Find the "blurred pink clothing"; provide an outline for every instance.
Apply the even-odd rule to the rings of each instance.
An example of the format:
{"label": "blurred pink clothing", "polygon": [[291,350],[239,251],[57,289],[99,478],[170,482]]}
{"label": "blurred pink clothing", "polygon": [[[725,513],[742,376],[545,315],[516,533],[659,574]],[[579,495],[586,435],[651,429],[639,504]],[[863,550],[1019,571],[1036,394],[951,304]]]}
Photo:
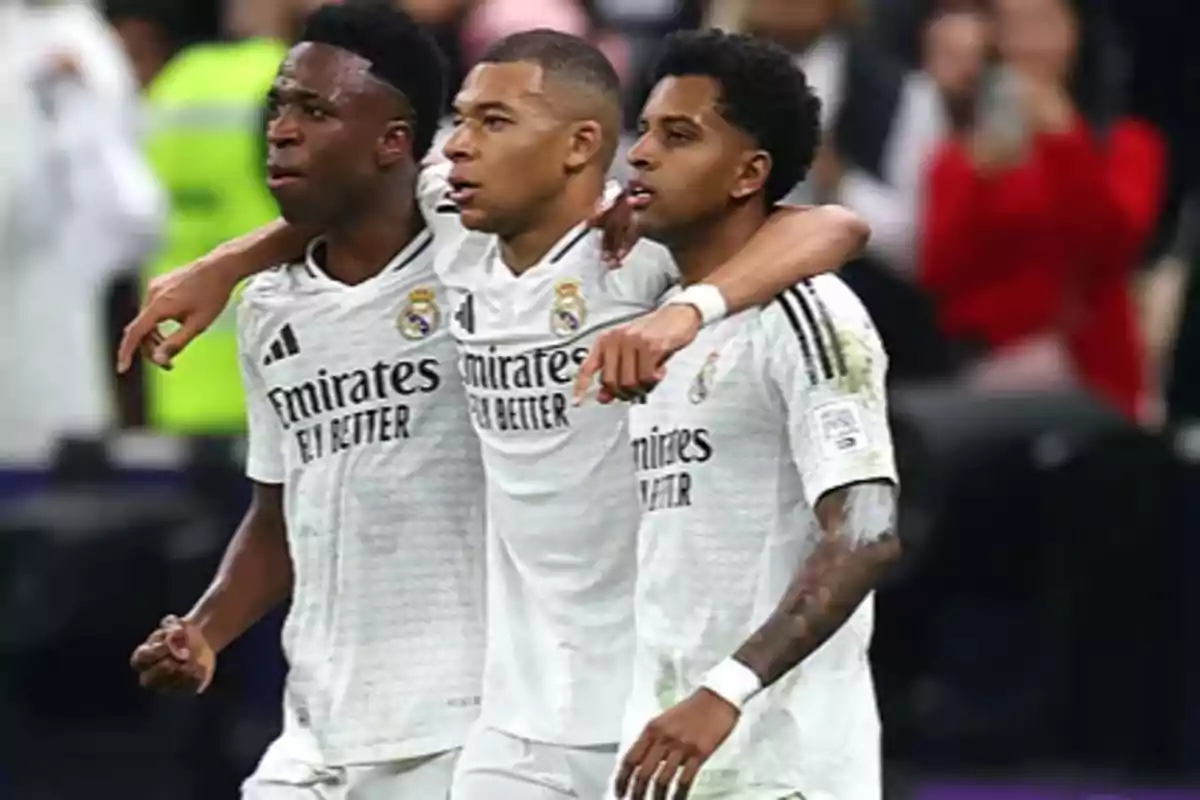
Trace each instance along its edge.
{"label": "blurred pink clothing", "polygon": [[490,45],[508,35],[536,28],[547,28],[589,39],[608,57],[620,75],[624,76],[628,63],[628,53],[624,41],[612,36],[592,36],[590,21],[586,13],[576,0],[480,0],[468,15],[463,25],[462,46],[464,57],[470,65],[476,63]]}

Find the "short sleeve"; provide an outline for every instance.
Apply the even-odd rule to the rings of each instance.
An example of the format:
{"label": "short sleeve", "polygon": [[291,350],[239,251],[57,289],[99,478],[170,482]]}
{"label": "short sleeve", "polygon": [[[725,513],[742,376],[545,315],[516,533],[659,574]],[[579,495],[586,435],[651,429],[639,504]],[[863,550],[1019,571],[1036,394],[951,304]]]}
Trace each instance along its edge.
{"label": "short sleeve", "polygon": [[270,404],[267,387],[259,368],[259,354],[254,346],[254,312],[251,304],[244,297],[238,307],[238,356],[246,401],[248,434],[246,473],[249,478],[260,483],[279,484],[284,482],[286,471],[284,460],[284,434],[280,421]]}
{"label": "short sleeve", "polygon": [[822,276],[795,286],[779,296],[763,313],[764,353],[767,373],[785,409],[790,449],[803,483],[806,498],[813,507],[824,494],[850,484],[873,480],[898,482],[885,391],[887,357],[875,327],[858,298],[835,276]]}
{"label": "short sleeve", "polygon": [[610,272],[610,287],[614,294],[632,303],[652,310],[658,306],[666,293],[680,281],[680,273],[667,248],[647,240],[642,240],[631,250],[620,267]]}

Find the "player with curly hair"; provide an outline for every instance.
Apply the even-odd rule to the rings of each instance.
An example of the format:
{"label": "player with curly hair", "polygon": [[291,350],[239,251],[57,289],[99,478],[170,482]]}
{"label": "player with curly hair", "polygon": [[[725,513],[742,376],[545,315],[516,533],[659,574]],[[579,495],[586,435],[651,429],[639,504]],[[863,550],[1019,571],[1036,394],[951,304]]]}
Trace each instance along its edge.
{"label": "player with curly hair", "polygon": [[[673,358],[665,379],[631,414],[630,429],[642,511],[635,606],[636,650],[633,686],[625,717],[624,756],[615,785],[620,797],[695,797],[746,800],[878,800],[880,793],[879,723],[867,654],[872,626],[871,589],[900,551],[894,524],[897,481],[885,399],[886,354],[864,307],[838,276],[827,274],[802,281],[770,302],[706,328]],[[658,81],[640,119],[641,138],[628,155],[635,175],[630,187],[640,229],[669,247],[687,286],[701,282],[716,265],[741,250],[812,163],[819,136],[819,104],[786,51],[749,37],[712,32],[679,34],[669,40],[656,74]]]}

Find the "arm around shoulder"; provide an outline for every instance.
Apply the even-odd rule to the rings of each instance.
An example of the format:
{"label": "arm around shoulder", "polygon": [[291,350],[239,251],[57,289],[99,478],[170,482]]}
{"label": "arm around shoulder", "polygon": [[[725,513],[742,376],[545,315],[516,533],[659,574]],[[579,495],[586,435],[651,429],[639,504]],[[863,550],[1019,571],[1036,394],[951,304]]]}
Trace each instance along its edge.
{"label": "arm around shoulder", "polygon": [[707,282],[717,287],[724,297],[731,313],[767,303],[776,295],[805,278],[836,270],[860,253],[870,236],[869,226],[860,216],[842,206],[826,205],[810,207],[785,206],[777,209],[741,251],[718,269]]}

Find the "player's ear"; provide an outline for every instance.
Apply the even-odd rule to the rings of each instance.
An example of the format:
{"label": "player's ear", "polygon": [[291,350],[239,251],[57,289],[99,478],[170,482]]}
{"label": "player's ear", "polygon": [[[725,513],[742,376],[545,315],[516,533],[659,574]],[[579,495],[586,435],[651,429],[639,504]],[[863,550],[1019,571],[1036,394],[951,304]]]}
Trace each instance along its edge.
{"label": "player's ear", "polygon": [[584,168],[597,158],[604,146],[604,131],[599,122],[592,120],[585,120],[573,124],[567,152],[565,165],[568,172],[576,172]]}
{"label": "player's ear", "polygon": [[751,196],[763,190],[772,166],[771,156],[765,151],[760,150],[747,152],[740,161],[731,194],[734,199],[741,200]]}
{"label": "player's ear", "polygon": [[412,141],[413,131],[412,126],[409,122],[402,120],[392,120],[387,123],[386,127],[377,144],[377,156],[380,166],[389,167],[412,157]]}

